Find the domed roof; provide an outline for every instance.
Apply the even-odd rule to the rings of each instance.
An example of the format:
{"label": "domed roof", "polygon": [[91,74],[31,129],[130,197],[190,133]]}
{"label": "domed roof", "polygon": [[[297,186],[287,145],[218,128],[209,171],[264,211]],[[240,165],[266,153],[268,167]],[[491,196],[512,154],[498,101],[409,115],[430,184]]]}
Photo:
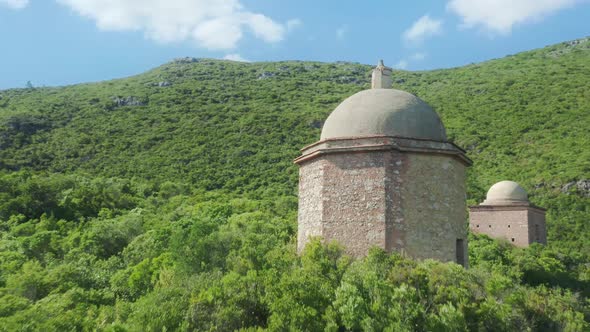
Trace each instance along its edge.
{"label": "domed roof", "polygon": [[374,88],[356,93],[342,102],[328,117],[322,129],[321,139],[344,137],[356,137],[380,135],[427,139],[438,141],[446,141],[445,129],[437,113],[426,103],[412,94],[399,90],[383,88]]}
{"label": "domed roof", "polygon": [[495,184],[488,190],[487,194],[486,199],[482,204],[487,205],[498,205],[518,203],[528,203],[528,197],[527,193],[518,183],[511,181],[502,181]]}

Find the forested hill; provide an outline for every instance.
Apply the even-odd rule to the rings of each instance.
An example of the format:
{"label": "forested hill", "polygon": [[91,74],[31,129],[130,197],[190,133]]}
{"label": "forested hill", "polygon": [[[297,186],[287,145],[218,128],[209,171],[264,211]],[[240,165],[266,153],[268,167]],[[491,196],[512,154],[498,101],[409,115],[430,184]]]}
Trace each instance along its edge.
{"label": "forested hill", "polygon": [[[188,58],[177,60],[135,77],[104,82],[56,88],[21,89],[0,91],[0,168],[7,170],[29,169],[56,172],[83,172],[94,175],[138,178],[159,181],[180,181],[194,188],[248,191],[273,189],[293,195],[297,178],[296,169],[291,162],[300,148],[317,140],[324,118],[346,97],[360,90],[368,88],[372,66],[349,63],[280,62],[276,63],[250,63]],[[418,72],[394,71],[395,88],[414,93],[432,105],[442,117],[450,138],[468,151],[475,164],[470,181],[472,198],[481,198],[481,191],[498,179],[510,178],[520,182],[531,191],[536,187],[558,189],[570,181],[590,178],[588,126],[590,122],[590,41],[585,40],[561,44],[500,59],[454,69]]]}
{"label": "forested hill", "polygon": [[[182,58],[130,78],[62,87],[33,87],[0,91],[0,304],[0,328],[32,320],[31,329],[55,328],[65,321],[77,329],[103,324],[129,329],[151,319],[149,303],[180,297],[185,301],[157,308],[164,311],[154,327],[206,329],[227,324],[233,328],[253,326],[306,328],[293,322],[318,321],[350,329],[364,328],[340,301],[350,288],[319,296],[320,300],[294,299],[302,312],[282,305],[288,287],[308,272],[305,259],[292,256],[296,209],[297,167],[292,162],[302,147],[318,140],[324,119],[344,98],[369,86],[372,65],[291,61],[262,63],[246,63],[208,59]],[[468,200],[471,205],[480,202],[491,184],[508,178],[525,186],[533,203],[548,208],[549,247],[520,252],[486,239],[473,239],[472,262],[486,271],[510,276],[487,294],[502,302],[508,290],[523,289],[542,298],[564,297],[553,313],[543,312],[544,321],[521,321],[526,314],[513,308],[467,308],[451,295],[414,320],[433,328],[455,317],[474,330],[486,309],[491,321],[505,319],[505,325],[493,330],[511,329],[521,323],[532,327],[563,327],[568,319],[587,328],[590,239],[590,38],[585,38],[464,67],[420,72],[394,71],[394,88],[414,93],[432,106],[441,115],[450,139],[465,149],[474,163],[468,177]],[[318,261],[334,259],[333,269],[323,266],[330,287],[337,288],[347,279],[361,278],[359,269],[373,269],[372,262],[362,261],[363,267],[343,263],[337,249],[319,246],[308,254]],[[231,298],[219,281],[260,285]],[[419,286],[410,298],[425,302]],[[408,268],[413,263],[405,262],[404,269],[437,269],[431,265]],[[290,252],[289,258],[280,259],[276,247]],[[494,316],[510,309],[516,312],[505,317]],[[367,307],[366,315],[385,316]],[[392,269],[402,263],[389,261]],[[399,286],[401,275],[391,283]],[[572,317],[555,316],[561,311]]]}

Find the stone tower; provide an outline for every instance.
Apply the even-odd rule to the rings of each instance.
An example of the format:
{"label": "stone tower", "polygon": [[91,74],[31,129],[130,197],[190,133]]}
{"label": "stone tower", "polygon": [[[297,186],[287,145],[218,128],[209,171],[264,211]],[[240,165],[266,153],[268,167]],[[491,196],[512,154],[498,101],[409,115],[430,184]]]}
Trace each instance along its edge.
{"label": "stone tower", "polygon": [[485,234],[493,238],[505,239],[516,246],[525,247],[534,242],[546,244],[546,234],[545,209],[533,205],[529,202],[527,193],[518,183],[511,181],[502,181],[493,185],[489,190],[485,201],[479,205],[470,207],[470,229],[475,233]]}
{"label": "stone tower", "polygon": [[300,166],[298,232],[298,251],[302,250],[310,237],[319,236],[327,241],[336,240],[345,247],[348,253],[357,257],[365,255],[370,247],[377,246],[389,251],[395,250],[411,257],[421,259],[430,258],[467,264],[467,245],[465,171],[471,163],[463,150],[447,140],[444,126],[436,112],[422,100],[407,92],[391,89],[391,69],[380,64],[373,71],[372,88],[357,93],[346,99],[330,114],[323,127],[320,140],[302,149],[302,154],[294,161]]}

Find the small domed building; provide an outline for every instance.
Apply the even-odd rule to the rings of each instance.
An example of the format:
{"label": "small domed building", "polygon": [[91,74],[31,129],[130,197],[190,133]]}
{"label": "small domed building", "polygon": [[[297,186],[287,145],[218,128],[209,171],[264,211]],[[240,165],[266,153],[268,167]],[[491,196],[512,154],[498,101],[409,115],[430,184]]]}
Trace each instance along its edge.
{"label": "small domed building", "polygon": [[518,183],[511,181],[502,181],[495,184],[488,190],[486,198],[480,205],[470,207],[470,230],[475,233],[485,234],[493,238],[506,240],[518,247],[526,247],[535,242],[547,244],[546,234],[545,209],[535,206],[529,202],[527,193]]}
{"label": "small domed building", "polygon": [[372,88],[357,93],[344,100],[328,117],[322,129],[320,140],[302,149],[301,154],[295,161],[300,167],[298,229],[298,251],[302,250],[311,237],[319,236],[328,241],[336,240],[343,245],[348,253],[357,257],[365,255],[373,245],[389,251],[397,251],[410,257],[421,259],[430,258],[467,265],[466,188],[466,168],[472,164],[462,149],[447,140],[445,129],[438,115],[427,103],[407,92],[391,89],[391,69],[381,63],[373,70]]}

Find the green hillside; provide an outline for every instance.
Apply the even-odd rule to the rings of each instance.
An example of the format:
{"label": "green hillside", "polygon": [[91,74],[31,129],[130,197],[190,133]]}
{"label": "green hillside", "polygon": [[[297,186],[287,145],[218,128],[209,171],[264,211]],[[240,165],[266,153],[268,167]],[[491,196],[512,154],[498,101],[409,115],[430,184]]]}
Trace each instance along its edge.
{"label": "green hillside", "polygon": [[344,98],[369,86],[371,66],[344,62],[332,63],[304,62],[248,63],[192,58],[178,59],[140,75],[124,79],[54,88],[0,90],[0,329],[45,330],[83,329],[116,330],[228,330],[251,327],[305,330],[383,330],[560,330],[581,331],[590,327],[590,57],[590,39],[586,38],[459,68],[419,72],[394,71],[394,87],[416,94],[440,113],[450,139],[465,149],[474,163],[468,177],[468,203],[480,202],[491,184],[508,178],[525,186],[533,203],[548,208],[549,246],[518,250],[483,237],[470,239],[471,270],[464,271],[451,264],[412,261],[376,252],[366,259],[352,263],[337,247],[314,245],[301,257],[295,257],[293,241],[296,227],[298,169],[292,162],[302,147],[318,140],[323,121]]}

